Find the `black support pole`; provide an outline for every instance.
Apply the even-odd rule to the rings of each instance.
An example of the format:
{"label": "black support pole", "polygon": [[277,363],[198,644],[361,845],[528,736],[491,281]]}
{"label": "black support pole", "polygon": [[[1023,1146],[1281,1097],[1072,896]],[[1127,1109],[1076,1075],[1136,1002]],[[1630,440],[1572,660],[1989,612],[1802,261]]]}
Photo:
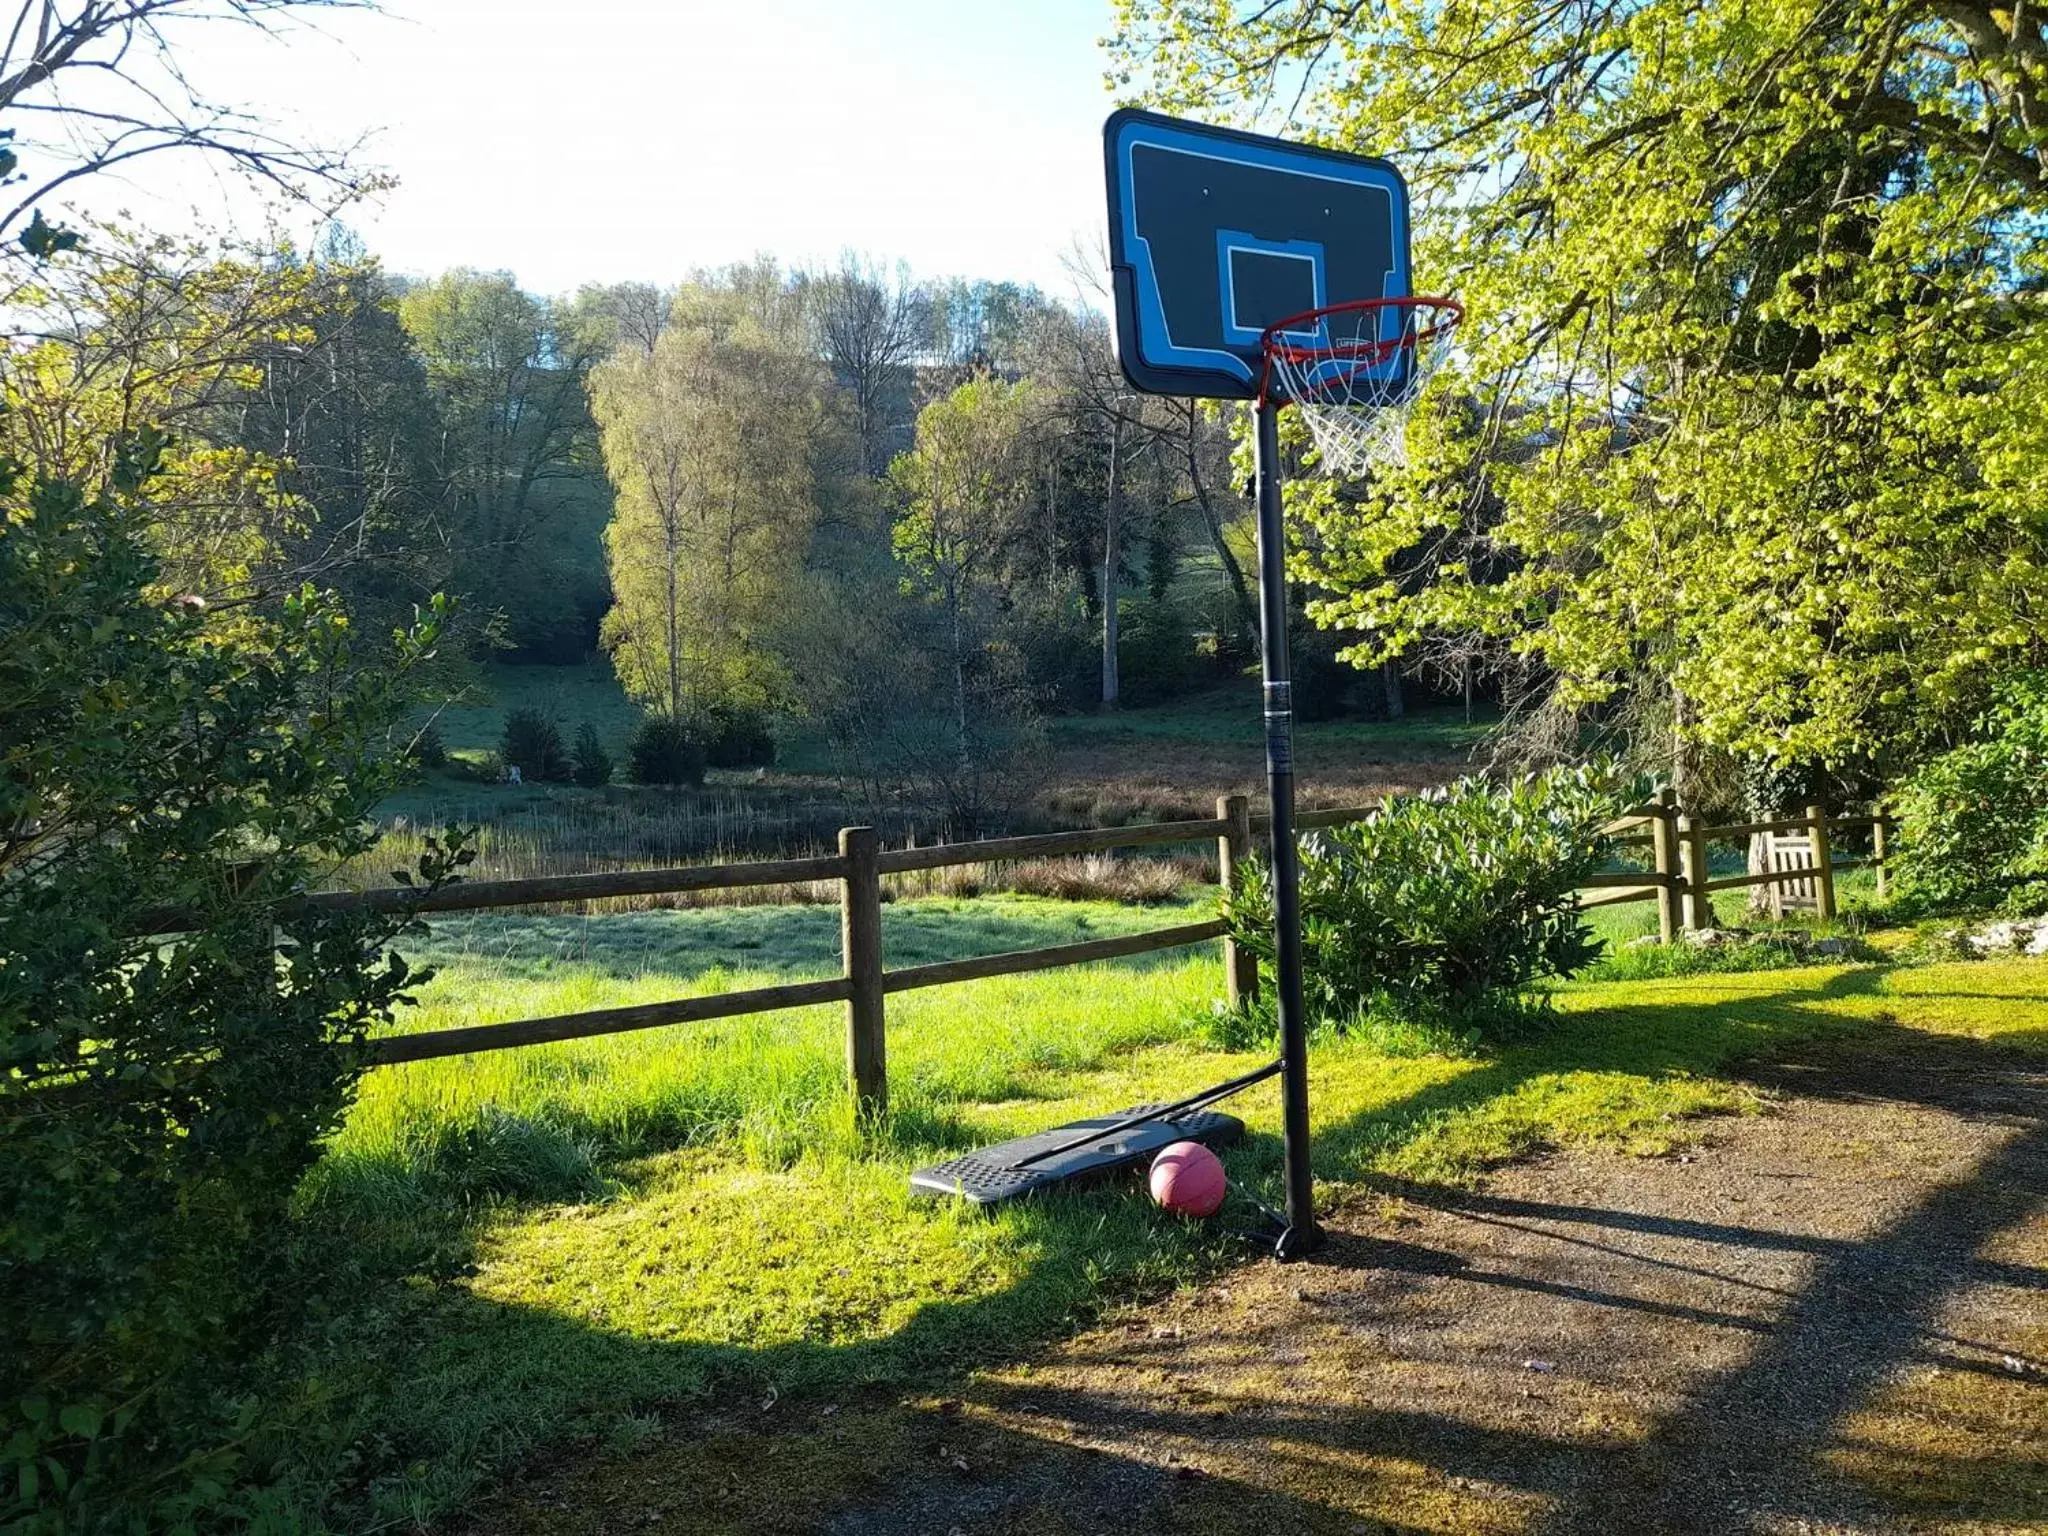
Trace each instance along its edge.
{"label": "black support pole", "polygon": [[1299,911],[1299,879],[1294,827],[1293,709],[1290,678],[1284,536],[1277,426],[1278,402],[1261,398],[1255,409],[1255,458],[1264,716],[1271,817],[1271,867],[1276,929],[1277,1006],[1281,1045],[1286,1229],[1275,1248],[1282,1260],[1304,1255],[1320,1244],[1320,1233],[1315,1220],[1309,1154],[1309,1110]]}

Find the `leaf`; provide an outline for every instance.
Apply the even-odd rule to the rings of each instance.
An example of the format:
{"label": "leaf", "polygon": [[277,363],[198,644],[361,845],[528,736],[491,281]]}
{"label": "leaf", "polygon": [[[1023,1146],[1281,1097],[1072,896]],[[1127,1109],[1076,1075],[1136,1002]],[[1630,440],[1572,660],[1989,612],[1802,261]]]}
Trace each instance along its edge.
{"label": "leaf", "polygon": [[38,208],[20,238],[21,247],[32,257],[39,261],[44,261],[55,255],[75,249],[80,243],[79,233],[65,227],[50,225]]}

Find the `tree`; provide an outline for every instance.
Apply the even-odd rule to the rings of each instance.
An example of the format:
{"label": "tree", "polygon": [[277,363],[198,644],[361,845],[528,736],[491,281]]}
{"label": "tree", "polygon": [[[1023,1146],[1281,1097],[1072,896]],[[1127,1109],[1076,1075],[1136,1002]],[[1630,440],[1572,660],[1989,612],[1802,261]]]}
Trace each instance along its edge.
{"label": "tree", "polygon": [[2041,656],[2042,472],[2048,450],[2048,257],[2038,237],[2048,197],[2048,42],[2032,13],[1980,4],[1646,1],[1624,7],[1274,5],[1252,13],[1173,0],[1124,0],[1118,49],[1126,76],[1177,110],[1249,108],[1283,81],[1312,137],[1397,159],[1417,197],[1418,271],[1467,300],[1474,320],[1441,399],[1411,430],[1411,467],[1364,488],[1301,481],[1293,506],[1315,535],[1304,571],[1334,591],[1321,616],[1361,634],[1355,656],[1374,663],[1443,633],[1477,634],[1537,669],[1550,713],[1582,721],[1627,711],[1686,742],[1774,760],[1909,759],[1935,741],[2007,671]]}
{"label": "tree", "polygon": [[[370,810],[404,775],[388,736],[412,703],[403,675],[428,657],[445,611],[402,633],[388,662],[353,652],[346,614],[310,590],[272,609],[217,614],[196,600],[167,599],[151,544],[147,491],[162,437],[147,429],[113,445],[98,489],[0,462],[0,1207],[0,1310],[9,1322],[0,1373],[0,1516],[23,1529],[176,1529],[227,1502],[244,1462],[266,1359],[290,1338],[315,1281],[286,1237],[294,1188],[339,1120],[365,1061],[358,1047],[420,980],[390,948],[404,918],[305,913],[278,905],[377,840]],[[464,860],[434,845],[418,873],[432,887]]]}
{"label": "tree", "polygon": [[676,292],[647,283],[627,282],[608,285],[587,285],[578,291],[571,309],[573,321],[591,356],[603,357],[615,349],[628,348],[651,353],[658,338],[667,327]]}
{"label": "tree", "polygon": [[[399,317],[422,357],[438,410],[437,462],[443,511],[453,547],[457,589],[505,616],[514,642],[557,658],[581,653],[579,610],[604,608],[596,533],[606,510],[592,462],[593,427],[585,395],[586,378],[603,340],[600,328],[579,322],[575,310],[523,292],[510,275],[457,269],[404,292]],[[549,560],[524,558],[544,542],[555,547]]]}
{"label": "tree", "polygon": [[1031,460],[1033,385],[982,377],[960,386],[919,413],[915,448],[895,459],[889,475],[902,510],[895,531],[895,548],[916,587],[939,613],[948,715],[947,744],[954,764],[953,808],[960,832],[968,833],[987,808],[981,787],[985,765],[992,756],[984,739],[990,724],[1020,709],[1014,656],[1006,655],[999,632],[1000,588],[1005,559],[1035,482]]}
{"label": "tree", "polygon": [[762,706],[778,695],[781,675],[772,640],[782,594],[800,571],[817,518],[816,460],[823,436],[822,370],[793,337],[771,329],[741,291],[695,284],[680,294],[671,323],[646,354],[624,348],[593,370],[590,391],[618,507],[605,536],[616,599],[605,623],[605,637],[626,690],[676,720],[688,720],[716,705]]}
{"label": "tree", "polygon": [[889,276],[877,265],[848,252],[838,270],[804,284],[823,354],[849,397],[862,474],[878,475],[889,462],[888,440],[896,425],[891,415],[899,406],[907,413],[910,402],[910,367],[929,324],[927,301],[901,268]]}
{"label": "tree", "polygon": [[331,240],[320,258],[306,264],[309,306],[303,340],[276,341],[259,349],[256,380],[222,402],[208,433],[278,464],[277,487],[303,514],[282,528],[262,575],[267,583],[286,590],[306,580],[333,585],[345,594],[357,619],[386,628],[452,580],[452,551],[436,517],[441,492],[436,463],[435,403],[418,353],[398,320],[396,294],[380,265],[351,240]]}
{"label": "tree", "polygon": [[242,170],[293,201],[322,201],[332,211],[378,184],[351,163],[349,150],[312,147],[278,135],[258,116],[202,92],[181,62],[179,41],[201,22],[236,22],[268,32],[307,13],[349,6],[354,0],[240,0],[228,6],[209,0],[17,0],[0,53],[0,116],[31,129],[15,143],[32,154],[33,173],[23,172],[15,149],[6,147],[16,128],[0,131],[0,178],[17,190],[0,207],[0,239],[19,237],[37,258],[76,243],[76,234],[46,224],[39,205],[58,192],[118,167],[132,178],[140,161],[172,153],[196,153]]}

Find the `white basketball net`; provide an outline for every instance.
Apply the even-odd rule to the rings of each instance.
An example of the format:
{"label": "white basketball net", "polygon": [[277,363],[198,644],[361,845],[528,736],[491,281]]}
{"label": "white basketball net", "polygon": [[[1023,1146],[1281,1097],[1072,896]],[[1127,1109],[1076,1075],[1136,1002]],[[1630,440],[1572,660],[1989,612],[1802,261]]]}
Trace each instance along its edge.
{"label": "white basketball net", "polygon": [[1416,298],[1336,306],[1284,322],[1264,339],[1271,389],[1293,403],[1310,432],[1324,472],[1351,477],[1405,461],[1409,415],[1446,356],[1463,307],[1448,299]]}

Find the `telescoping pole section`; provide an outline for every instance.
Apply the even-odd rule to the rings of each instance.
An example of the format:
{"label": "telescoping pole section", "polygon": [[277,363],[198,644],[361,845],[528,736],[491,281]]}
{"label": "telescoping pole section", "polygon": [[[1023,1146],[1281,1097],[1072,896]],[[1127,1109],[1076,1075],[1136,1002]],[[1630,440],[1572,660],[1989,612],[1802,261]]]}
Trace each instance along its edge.
{"label": "telescoping pole section", "polygon": [[1277,421],[1279,401],[1261,397],[1255,411],[1255,461],[1265,736],[1271,815],[1271,870],[1276,933],[1278,1019],[1281,1044],[1286,1230],[1277,1249],[1281,1258],[1307,1253],[1321,1241],[1314,1217],[1309,1155],[1309,1113],[1299,908],[1299,874],[1294,829],[1293,711],[1289,667],[1285,559]]}

